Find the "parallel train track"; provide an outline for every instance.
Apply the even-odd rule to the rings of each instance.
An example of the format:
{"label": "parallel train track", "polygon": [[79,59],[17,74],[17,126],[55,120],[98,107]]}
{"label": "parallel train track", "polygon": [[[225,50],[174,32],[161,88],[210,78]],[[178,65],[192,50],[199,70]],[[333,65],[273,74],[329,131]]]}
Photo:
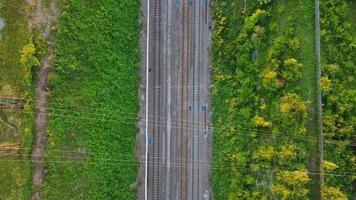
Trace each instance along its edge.
{"label": "parallel train track", "polygon": [[160,34],[160,0],[154,0],[153,5],[153,48],[154,46],[152,58],[153,57],[152,63],[153,69],[153,87],[154,85],[153,93],[154,91],[153,98],[153,116],[154,114],[153,120],[152,139],[152,143],[153,149],[151,159],[151,165],[152,172],[150,173],[152,180],[152,197],[151,199],[155,200],[159,200],[159,184],[160,186],[159,180],[160,172],[159,174],[160,152],[160,146],[161,126],[159,117],[161,113],[161,104],[160,100],[161,96],[161,81],[160,52],[160,45],[161,41]]}
{"label": "parallel train track", "polygon": [[[180,78],[181,78],[179,88],[181,113],[175,122],[171,121],[171,114],[172,110],[170,102],[172,97],[171,72],[174,61],[173,57],[174,37],[174,16],[173,12],[174,8],[174,0],[167,0],[167,32],[166,43],[167,47],[166,58],[166,70],[162,69],[161,62],[161,0],[153,0],[152,6],[153,10],[152,15],[153,19],[151,35],[153,39],[152,44],[151,58],[152,74],[151,73],[153,97],[151,97],[152,103],[152,129],[151,133],[152,139],[150,150],[149,163],[149,199],[157,200],[163,198],[177,198],[183,200],[200,198],[199,162],[200,150],[199,141],[202,130],[205,130],[205,125],[204,116],[200,114],[201,64],[201,28],[200,1],[184,0],[178,2],[182,2],[182,42]],[[178,134],[178,141],[171,141],[179,144],[178,151],[179,162],[178,177],[178,192],[176,197],[170,195],[170,188],[167,184],[164,189],[161,180],[163,180],[170,184],[170,146],[170,136],[172,128],[176,129]],[[161,140],[167,142],[167,152],[162,151],[167,157],[161,158]],[[161,78],[166,77],[161,73],[166,71],[167,79],[167,87],[163,87]],[[164,161],[161,159],[165,159],[165,167],[166,171],[160,171],[160,164]],[[167,105],[160,105],[165,102],[161,96],[165,94],[167,95]],[[163,118],[163,108],[167,109],[167,115]],[[163,137],[163,131],[166,131],[166,137]],[[160,179],[160,176],[166,176],[164,179]],[[163,121],[168,124],[163,126]],[[172,181],[176,180],[172,177]],[[191,175],[192,178],[187,178]]]}
{"label": "parallel train track", "polygon": [[171,184],[171,178],[170,180],[171,174],[171,163],[170,165],[171,159],[171,142],[172,122],[172,118],[171,114],[172,110],[172,103],[171,105],[172,99],[172,93],[171,89],[172,85],[171,83],[172,79],[171,75],[173,59],[173,50],[172,50],[174,45],[173,42],[173,9],[174,7],[173,0],[167,0],[167,7],[168,5],[167,12],[167,44],[166,42],[167,48],[167,69],[166,73],[167,79],[167,90],[166,88],[167,96],[167,111],[166,120],[167,124],[166,129],[166,151],[167,149],[166,158],[166,175],[165,182],[166,180],[165,197],[167,199],[171,199],[170,187],[169,184]]}
{"label": "parallel train track", "polygon": [[181,128],[181,159],[180,172],[181,170],[180,177],[180,199],[184,200],[187,199],[187,184],[188,180],[187,165],[187,158],[188,138],[187,134],[188,128],[188,121],[187,123],[188,115],[188,88],[189,62],[189,40],[188,42],[189,36],[189,9],[188,0],[184,0],[183,3],[183,43],[182,66],[182,119]]}
{"label": "parallel train track", "polygon": [[200,117],[199,111],[200,97],[200,87],[199,89],[200,81],[200,62],[199,58],[200,52],[200,45],[196,45],[198,43],[200,44],[200,10],[199,12],[200,6],[199,1],[195,1],[193,12],[194,13],[193,18],[193,27],[194,37],[192,37],[192,44],[194,51],[192,51],[192,56],[193,70],[193,88],[192,92],[193,92],[192,98],[193,110],[193,122],[196,122],[191,126],[193,127],[192,153],[192,200],[199,200],[199,167],[195,160],[199,160],[199,149],[200,121],[199,117]]}

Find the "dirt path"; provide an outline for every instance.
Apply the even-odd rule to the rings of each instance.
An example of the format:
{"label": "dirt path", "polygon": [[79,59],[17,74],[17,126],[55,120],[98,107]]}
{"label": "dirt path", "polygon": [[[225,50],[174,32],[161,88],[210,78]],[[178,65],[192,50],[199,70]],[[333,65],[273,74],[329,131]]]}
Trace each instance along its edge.
{"label": "dirt path", "polygon": [[48,76],[51,68],[54,55],[52,43],[53,45],[55,38],[55,34],[51,32],[51,28],[56,24],[58,14],[59,13],[53,0],[47,8],[43,5],[41,0],[28,0],[28,2],[34,10],[29,21],[29,27],[32,32],[38,30],[42,30],[42,35],[46,38],[47,44],[47,54],[43,57],[41,61],[41,65],[38,74],[37,81],[35,90],[36,94],[36,108],[37,112],[36,119],[36,124],[37,132],[35,136],[35,139],[31,156],[31,160],[34,166],[34,170],[32,182],[34,191],[32,198],[34,200],[41,199],[41,196],[39,190],[44,181],[45,174],[45,170],[43,162],[44,150],[46,146],[47,138],[47,134],[46,132],[48,120],[48,114],[45,108],[48,107]]}

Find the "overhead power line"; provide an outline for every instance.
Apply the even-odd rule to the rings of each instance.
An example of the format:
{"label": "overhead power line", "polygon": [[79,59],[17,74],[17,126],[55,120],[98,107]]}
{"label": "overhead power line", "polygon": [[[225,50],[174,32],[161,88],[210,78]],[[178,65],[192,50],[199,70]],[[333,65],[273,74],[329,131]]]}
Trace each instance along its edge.
{"label": "overhead power line", "polygon": [[[253,129],[241,128],[240,130],[236,130],[234,134],[245,133],[249,133],[247,134],[241,134],[239,135],[248,136],[252,136],[257,137],[261,136],[274,137],[285,137],[290,139],[309,140],[313,140],[318,141],[319,139],[318,137],[306,136],[300,136],[302,135],[297,136],[286,133],[280,133],[276,134],[271,131],[257,129]],[[206,129],[210,129],[216,131],[226,131],[231,128],[227,126],[224,126],[217,129],[211,126],[204,126],[206,127],[196,128],[185,128],[185,130],[190,131],[196,130],[199,131],[205,131]],[[126,124],[130,124],[137,125],[137,121],[133,119],[129,119],[130,121],[126,120],[124,116],[123,115],[123,120],[113,119],[98,119],[98,121],[112,122],[116,122]],[[83,119],[92,120],[97,119],[92,117],[74,116],[68,116],[61,114],[52,113],[48,113],[49,116],[78,119]],[[348,146],[355,147],[356,145],[350,144],[345,144],[345,142],[352,142],[350,141],[333,140],[329,139],[330,140],[325,140],[324,143],[331,144],[333,144],[343,146]],[[13,112],[18,112],[31,114],[35,113],[35,111],[13,110]],[[180,129],[183,127],[177,125],[173,125],[170,127]],[[168,127],[165,125],[157,125],[155,126],[162,127]],[[151,123],[147,123],[149,126],[153,126],[155,124]],[[257,134],[251,134],[251,132],[255,132]],[[147,124],[143,122],[142,122],[140,123],[143,124]],[[174,124],[176,123],[171,123]]]}
{"label": "overhead power line", "polygon": [[[257,170],[250,169],[254,166],[259,163],[252,163],[248,164],[242,169],[240,165],[238,169],[227,168],[227,166],[221,165],[207,164],[203,164],[195,163],[199,165],[195,167],[203,169],[207,169],[225,171],[242,171],[240,172],[246,171],[253,172],[264,171],[269,170],[269,171],[273,170],[275,172],[292,172],[296,171],[305,170],[309,174],[320,174],[319,172],[313,171],[308,171],[305,169],[296,169],[284,168],[276,167],[272,165],[267,165],[273,168],[261,168]],[[32,162],[43,163],[67,163],[88,164],[95,164],[100,163],[113,165],[128,166],[137,166],[137,161],[121,159],[110,159],[100,158],[102,159],[82,160],[71,159],[63,160],[35,160]],[[339,173],[323,173],[323,175],[328,176],[351,177],[356,177],[356,173],[343,173],[337,172]],[[31,159],[0,159],[0,162],[31,162]],[[171,162],[170,165],[171,168],[181,168],[186,166],[181,166],[181,162]],[[148,161],[148,165],[159,164],[157,165],[165,166],[166,163],[161,161],[157,162]],[[192,167],[193,163],[187,163],[187,167]],[[144,163],[146,161],[140,161]],[[264,166],[268,166],[265,164],[264,162]]]}

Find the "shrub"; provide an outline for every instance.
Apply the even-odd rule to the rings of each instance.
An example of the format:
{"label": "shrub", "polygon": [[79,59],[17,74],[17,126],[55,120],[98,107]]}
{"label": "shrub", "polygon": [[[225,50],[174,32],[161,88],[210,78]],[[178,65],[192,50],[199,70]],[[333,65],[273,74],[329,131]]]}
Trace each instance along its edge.
{"label": "shrub", "polygon": [[297,94],[293,93],[287,93],[281,98],[280,109],[281,113],[286,117],[295,117],[300,116],[305,117],[307,114],[307,103],[302,100]]}
{"label": "shrub", "polygon": [[254,125],[258,127],[267,127],[271,126],[271,123],[267,121],[263,118],[257,115],[252,119]]}
{"label": "shrub", "polygon": [[36,53],[36,49],[33,43],[29,43],[22,48],[20,56],[20,62],[22,65],[30,70],[32,70],[40,66],[40,62],[38,60],[35,55]]}
{"label": "shrub", "polygon": [[346,195],[338,188],[334,187],[324,187],[322,191],[322,198],[326,200],[346,200],[348,199]]}
{"label": "shrub", "polygon": [[283,197],[283,199],[297,199],[301,198],[306,199],[309,192],[309,190],[305,188],[307,184],[310,180],[308,176],[308,172],[305,170],[298,170],[296,171],[285,171],[277,172],[276,179],[276,183],[272,185],[272,191],[276,194]]}

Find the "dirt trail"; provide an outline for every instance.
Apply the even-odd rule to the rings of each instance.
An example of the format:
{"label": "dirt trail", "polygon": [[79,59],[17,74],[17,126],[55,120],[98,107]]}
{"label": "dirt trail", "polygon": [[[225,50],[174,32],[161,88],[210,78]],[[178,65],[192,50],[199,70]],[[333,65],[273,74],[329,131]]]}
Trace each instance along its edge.
{"label": "dirt trail", "polygon": [[34,192],[32,198],[33,200],[42,199],[39,190],[44,181],[45,174],[45,170],[43,162],[44,150],[46,146],[47,138],[47,134],[46,132],[48,120],[48,114],[45,108],[48,107],[48,77],[53,61],[54,53],[52,44],[54,43],[55,37],[55,33],[51,32],[51,28],[57,23],[58,10],[54,1],[52,1],[48,7],[44,6],[41,0],[27,0],[27,3],[34,9],[28,24],[29,28],[32,32],[40,30],[42,35],[44,36],[47,42],[47,54],[42,58],[40,67],[38,74],[36,86],[35,90],[36,94],[36,107],[37,113],[36,118],[36,122],[37,134],[36,132],[31,158],[34,168],[34,172],[32,181]]}

